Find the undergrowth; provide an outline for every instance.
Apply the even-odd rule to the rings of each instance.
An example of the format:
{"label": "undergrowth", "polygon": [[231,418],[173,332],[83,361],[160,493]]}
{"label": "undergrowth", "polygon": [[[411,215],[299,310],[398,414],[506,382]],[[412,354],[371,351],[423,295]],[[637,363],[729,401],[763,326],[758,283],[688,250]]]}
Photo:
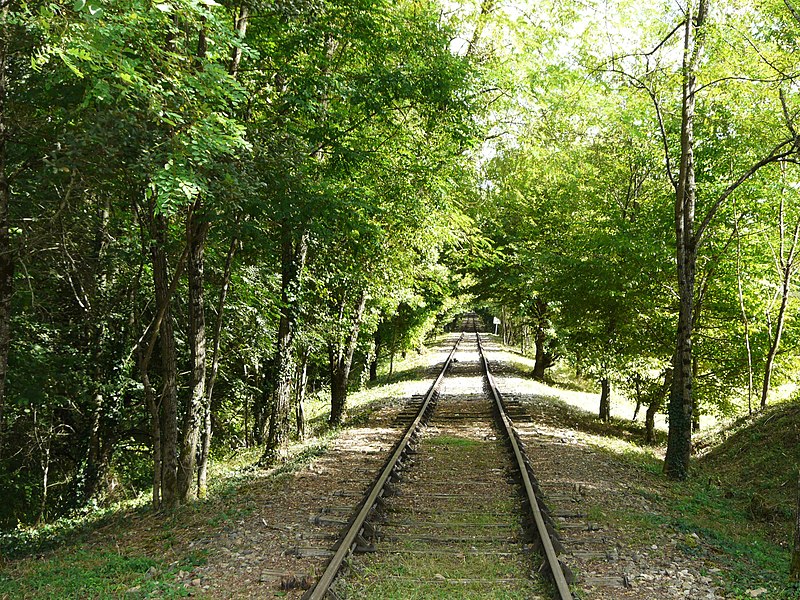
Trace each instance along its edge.
{"label": "undergrowth", "polygon": [[[187,521],[213,527],[241,518],[256,508],[246,501],[246,486],[265,479],[276,481],[293,473],[323,454],[342,429],[362,425],[376,408],[408,396],[408,384],[425,376],[421,368],[428,357],[412,354],[407,361],[398,361],[393,375],[385,375],[362,391],[351,393],[343,424],[336,428],[327,424],[328,402],[322,395],[309,398],[307,416],[307,438],[291,442],[279,462],[266,469],[260,463],[262,448],[233,448],[214,452],[210,466],[208,498],[173,511],[152,512],[148,490],[142,490],[133,497],[105,506],[90,505],[54,521],[0,532],[0,598],[98,598],[111,597],[142,598],[149,597],[170,598],[186,596],[189,592],[182,577],[195,565],[205,562],[204,556],[196,553],[172,562],[166,557],[183,536]],[[142,527],[142,533],[132,546],[121,547],[113,545],[121,532]]]}

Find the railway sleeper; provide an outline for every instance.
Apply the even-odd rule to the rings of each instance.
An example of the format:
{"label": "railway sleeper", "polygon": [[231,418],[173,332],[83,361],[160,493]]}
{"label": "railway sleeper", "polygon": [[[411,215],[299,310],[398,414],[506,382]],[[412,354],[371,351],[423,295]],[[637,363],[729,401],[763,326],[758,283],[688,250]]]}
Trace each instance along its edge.
{"label": "railway sleeper", "polygon": [[383,540],[391,542],[403,542],[407,541],[422,542],[437,544],[446,543],[450,544],[455,543],[474,544],[479,543],[500,543],[512,545],[519,544],[530,544],[534,543],[532,539],[527,539],[524,533],[521,535],[477,535],[473,536],[455,535],[439,535],[419,533],[410,533],[412,534],[394,535],[384,535]]}
{"label": "railway sleeper", "polygon": [[619,576],[593,576],[589,575],[581,580],[582,585],[590,587],[621,588],[628,588],[632,587],[629,577],[627,575]]}
{"label": "railway sleeper", "polygon": [[518,527],[517,523],[502,522],[480,523],[448,522],[436,522],[412,520],[408,520],[392,521],[388,521],[383,524],[386,528],[399,527],[419,527],[442,528],[484,528],[491,529],[495,528],[514,529]]}
{"label": "railway sleeper", "polygon": [[[548,530],[548,535],[556,555],[560,555],[565,553],[565,550],[560,538],[555,533]],[[532,542],[537,551],[541,554],[544,550],[544,546],[536,531],[530,533]]]}
{"label": "railway sleeper", "polygon": [[361,535],[357,535],[352,550],[355,553],[362,554],[375,552],[376,548],[373,541],[369,540]]}
{"label": "railway sleeper", "polygon": [[430,584],[450,584],[477,585],[495,586],[499,584],[529,584],[530,580],[522,578],[495,578],[491,579],[481,578],[448,578],[444,576],[429,578],[419,578],[408,576],[393,575],[386,578],[390,580],[404,582],[412,582]]}
{"label": "railway sleeper", "polygon": [[[388,547],[384,545],[375,551],[379,554],[391,554],[431,556],[437,555],[462,557],[473,556],[500,557],[505,558],[518,556],[519,552],[492,550],[478,550],[477,548],[463,549],[436,549],[432,548],[420,549],[415,549],[400,547]],[[522,553],[527,552],[523,548]]]}
{"label": "railway sleeper", "polygon": [[349,521],[348,519],[343,519],[325,516],[323,515],[316,515],[309,518],[309,522],[314,525],[333,526],[344,526],[348,525]]}
{"label": "railway sleeper", "polygon": [[399,496],[401,492],[399,487],[393,483],[388,481],[384,486],[383,491],[384,489],[383,497],[392,497]]}
{"label": "railway sleeper", "polygon": [[569,523],[565,522],[560,524],[559,527],[564,530],[574,530],[594,532],[603,530],[602,526],[596,523],[591,522],[575,523]]}
{"label": "railway sleeper", "polygon": [[293,556],[297,558],[329,558],[334,555],[334,551],[328,548],[306,547],[295,546],[285,550],[283,554],[287,556]]}

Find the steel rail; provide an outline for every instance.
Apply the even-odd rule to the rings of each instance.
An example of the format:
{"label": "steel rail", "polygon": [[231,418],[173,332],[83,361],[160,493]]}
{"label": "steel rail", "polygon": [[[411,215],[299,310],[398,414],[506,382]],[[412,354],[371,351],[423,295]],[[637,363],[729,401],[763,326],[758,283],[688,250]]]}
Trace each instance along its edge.
{"label": "steel rail", "polygon": [[396,471],[399,461],[407,451],[409,444],[423,422],[423,420],[450,365],[457,349],[464,336],[463,331],[450,352],[438,376],[429,389],[424,398],[416,417],[407,429],[403,437],[397,444],[393,453],[376,480],[353,521],[342,537],[333,556],[328,563],[322,575],[314,586],[302,596],[302,600],[323,600],[329,592],[345,560],[358,544],[358,539],[364,530],[365,524],[379,499],[383,495],[385,486]]}
{"label": "steel rail", "polygon": [[527,469],[525,458],[517,440],[511,419],[507,416],[502,398],[496,386],[484,354],[479,334],[475,331],[481,361],[488,384],[507,438],[511,445],[524,486],[527,499],[533,515],[536,529],[544,551],[546,562],[557,589],[559,600],[572,600],[572,595],[547,527]]}

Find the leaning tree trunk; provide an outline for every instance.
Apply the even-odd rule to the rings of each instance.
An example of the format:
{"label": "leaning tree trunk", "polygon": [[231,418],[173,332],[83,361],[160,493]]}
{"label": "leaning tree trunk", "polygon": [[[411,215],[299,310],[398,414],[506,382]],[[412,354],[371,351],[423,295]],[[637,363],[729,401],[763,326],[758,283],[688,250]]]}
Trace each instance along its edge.
{"label": "leaning tree trunk", "polygon": [[[4,28],[0,34],[0,458],[3,452],[5,425],[5,391],[11,331],[10,327],[14,264],[13,253],[11,244],[9,220],[10,189],[7,172],[7,141],[9,137],[6,109],[6,65],[9,47],[8,28]],[[5,3],[1,13],[3,17],[7,17],[10,3]]]}
{"label": "leaning tree trunk", "polygon": [[178,494],[180,503],[188,503],[195,498],[194,476],[201,422],[201,412],[205,398],[206,372],[206,341],[204,295],[204,251],[209,225],[205,220],[202,209],[202,200],[198,199],[189,211],[186,230],[188,253],[187,262],[189,306],[189,342],[191,353],[191,388],[189,402],[184,413],[178,469]]}
{"label": "leaning tree trunk", "polygon": [[778,352],[785,323],[787,306],[791,290],[792,277],[795,269],[795,261],[796,251],[800,235],[800,220],[795,225],[793,239],[789,251],[788,256],[784,257],[784,222],[783,217],[784,209],[782,197],[779,213],[780,217],[780,265],[782,272],[781,301],[776,326],[776,331],[767,355],[760,404],[762,409],[766,407],[775,358]]}
{"label": "leaning tree trunk", "polygon": [[645,436],[645,442],[648,444],[655,444],[655,416],[662,406],[664,398],[672,388],[673,368],[671,367],[666,370],[664,377],[664,382],[661,389],[651,400],[646,411],[645,426],[646,433]]}
{"label": "leaning tree trunk", "polygon": [[366,305],[366,293],[362,292],[352,320],[351,329],[344,344],[337,348],[332,348],[330,352],[331,382],[331,412],[329,421],[333,426],[341,423],[346,404],[350,371],[359,333],[364,310]]}
{"label": "leaning tree trunk", "polygon": [[[222,283],[217,308],[212,345],[212,356],[210,373],[205,388],[205,397],[203,409],[203,432],[202,443],[198,466],[198,476],[197,493],[200,498],[205,498],[207,494],[207,484],[208,462],[213,431],[212,426],[212,406],[213,390],[219,370],[221,338],[224,308],[230,283],[233,261],[238,243],[238,239],[235,235],[231,241],[227,254]],[[245,445],[249,447],[247,434],[248,424],[248,400],[245,398]]]}
{"label": "leaning tree trunk", "polygon": [[635,394],[636,398],[636,404],[633,416],[631,421],[635,422],[641,409],[642,403],[642,395],[641,388],[642,378],[637,373],[634,377]]}
{"label": "leaning tree trunk", "polygon": [[696,81],[698,67],[703,46],[703,28],[707,10],[707,0],[699,0],[696,19],[687,18],[684,26],[683,93],[682,97],[680,166],[675,197],[676,258],[679,302],[679,314],[676,341],[676,362],[669,404],[669,422],[668,443],[664,465],[665,474],[674,479],[682,480],[688,476],[691,446],[693,398],[692,359],[692,334],[697,250],[694,229],[696,190],[694,156],[694,128]]}
{"label": "leaning tree trunk", "polygon": [[787,308],[791,282],[791,273],[786,270],[784,274],[781,303],[779,309],[778,318],[776,326],[776,332],[770,345],[766,359],[765,368],[760,401],[760,406],[762,409],[766,407],[774,365],[774,361],[778,352],[785,322],[786,308]]}

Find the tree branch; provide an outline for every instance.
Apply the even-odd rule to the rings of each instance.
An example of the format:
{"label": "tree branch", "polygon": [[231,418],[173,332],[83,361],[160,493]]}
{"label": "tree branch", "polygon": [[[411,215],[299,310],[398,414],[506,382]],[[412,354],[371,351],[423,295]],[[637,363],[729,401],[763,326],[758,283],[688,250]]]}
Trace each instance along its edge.
{"label": "tree branch", "polygon": [[728,81],[741,81],[753,83],[775,83],[786,80],[786,77],[764,78],[760,78],[741,76],[728,76],[707,83],[697,88],[694,92],[695,95],[707,88]]}
{"label": "tree branch", "polygon": [[793,6],[792,5],[788,0],[784,0],[784,3],[792,16],[800,25],[800,12]]}
{"label": "tree branch", "polygon": [[[769,164],[780,161],[797,152],[797,139],[793,137],[782,142],[772,149],[769,154],[754,164],[723,191],[714,203],[697,229],[693,240],[698,248],[700,246],[705,230],[713,218],[720,207],[735,190],[763,167]],[[787,150],[782,151],[786,146],[790,146]]]}
{"label": "tree branch", "polygon": [[660,104],[655,92],[643,81],[637,77],[626,72],[626,71],[612,67],[603,71],[620,74],[634,82],[637,87],[646,91],[650,97],[656,112],[665,160],[665,169],[669,180],[673,187],[677,190],[678,182],[673,170],[669,150],[669,146],[664,122]]}
{"label": "tree branch", "polygon": [[797,133],[794,127],[793,120],[790,114],[786,101],[785,93],[782,87],[779,90],[779,96],[781,103],[783,115],[785,119],[787,127],[792,135],[793,138],[797,139]]}

